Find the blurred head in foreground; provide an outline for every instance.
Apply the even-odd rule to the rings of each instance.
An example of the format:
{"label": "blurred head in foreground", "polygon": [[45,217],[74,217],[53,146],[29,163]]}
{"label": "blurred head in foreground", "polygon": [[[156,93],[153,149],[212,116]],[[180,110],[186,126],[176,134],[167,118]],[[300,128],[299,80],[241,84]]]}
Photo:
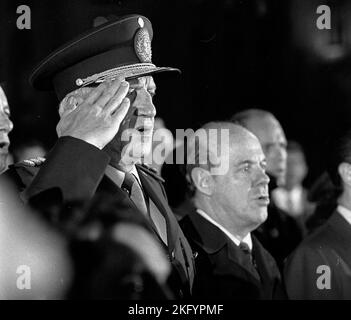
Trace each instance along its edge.
{"label": "blurred head in foreground", "polygon": [[35,212],[24,206],[18,200],[9,182],[2,180],[0,186],[0,299],[59,299],[64,298],[71,281],[71,270],[70,259],[67,252],[67,247],[66,240],[43,221],[39,219]]}

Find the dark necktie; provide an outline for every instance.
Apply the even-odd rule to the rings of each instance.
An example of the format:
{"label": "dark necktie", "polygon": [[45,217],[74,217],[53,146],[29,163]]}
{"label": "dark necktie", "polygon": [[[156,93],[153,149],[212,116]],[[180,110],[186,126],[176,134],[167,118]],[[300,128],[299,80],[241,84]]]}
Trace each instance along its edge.
{"label": "dark necktie", "polygon": [[147,215],[156,229],[158,234],[161,238],[164,243],[167,244],[167,230],[165,218],[159,213],[157,208],[152,204],[154,203],[149,203],[149,211],[148,209],[145,200],[144,194],[139,183],[134,175],[130,173],[125,173],[125,177],[121,187],[124,190],[128,193],[130,198],[137,207],[143,213],[147,216]]}
{"label": "dark necktie", "polygon": [[259,279],[261,279],[257,270],[257,266],[255,261],[252,255],[252,253],[248,245],[244,242],[240,242],[239,247],[239,248],[244,254],[249,263],[248,264],[252,273]]}
{"label": "dark necktie", "polygon": [[146,215],[147,213],[147,209],[144,196],[140,186],[136,178],[133,174],[127,172],[126,174],[125,172],[125,177],[121,187],[127,192],[130,198],[137,207],[142,213]]}

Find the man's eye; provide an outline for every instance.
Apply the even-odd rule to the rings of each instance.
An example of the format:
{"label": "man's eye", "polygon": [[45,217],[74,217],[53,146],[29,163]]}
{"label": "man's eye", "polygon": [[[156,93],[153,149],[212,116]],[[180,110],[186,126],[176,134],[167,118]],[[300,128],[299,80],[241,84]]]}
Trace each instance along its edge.
{"label": "man's eye", "polygon": [[4,112],[9,118],[11,114],[10,115],[10,110],[6,109],[5,108]]}
{"label": "man's eye", "polygon": [[154,91],[148,91],[152,99],[156,94],[156,92]]}

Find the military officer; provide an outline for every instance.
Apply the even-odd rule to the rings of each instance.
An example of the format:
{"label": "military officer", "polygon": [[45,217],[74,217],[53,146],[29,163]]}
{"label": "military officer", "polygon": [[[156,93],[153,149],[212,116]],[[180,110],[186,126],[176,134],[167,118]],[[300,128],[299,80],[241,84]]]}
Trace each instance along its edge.
{"label": "military officer", "polygon": [[36,160],[15,166],[23,186],[28,186],[23,195],[27,200],[53,189],[60,191],[63,201],[92,199],[97,193],[104,192],[112,194],[124,201],[128,201],[145,219],[145,227],[152,231],[164,248],[173,267],[169,285],[176,297],[188,296],[191,291],[194,272],[192,251],[177,222],[168,204],[162,182],[162,178],[149,168],[142,164],[144,156],[149,153],[152,142],[152,135],[156,111],[152,99],[156,91],[156,86],[152,74],[165,71],[180,71],[173,68],[155,66],[151,60],[151,42],[153,34],[151,22],[145,17],[138,15],[130,15],[109,21],[81,35],[58,49],[41,62],[32,73],[30,81],[34,88],[41,90],[54,89],[60,101],[59,111],[60,120],[57,126],[58,140],[45,161]]}

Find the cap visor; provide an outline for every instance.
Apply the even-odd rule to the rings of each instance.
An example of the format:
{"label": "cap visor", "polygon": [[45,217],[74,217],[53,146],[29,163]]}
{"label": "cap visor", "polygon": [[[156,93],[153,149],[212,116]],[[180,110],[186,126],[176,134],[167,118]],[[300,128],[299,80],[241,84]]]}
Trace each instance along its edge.
{"label": "cap visor", "polygon": [[168,67],[157,67],[152,70],[144,71],[137,72],[132,75],[126,74],[126,80],[130,80],[135,79],[140,77],[145,76],[151,75],[163,72],[176,72],[180,74],[181,72],[181,70],[176,68]]}

